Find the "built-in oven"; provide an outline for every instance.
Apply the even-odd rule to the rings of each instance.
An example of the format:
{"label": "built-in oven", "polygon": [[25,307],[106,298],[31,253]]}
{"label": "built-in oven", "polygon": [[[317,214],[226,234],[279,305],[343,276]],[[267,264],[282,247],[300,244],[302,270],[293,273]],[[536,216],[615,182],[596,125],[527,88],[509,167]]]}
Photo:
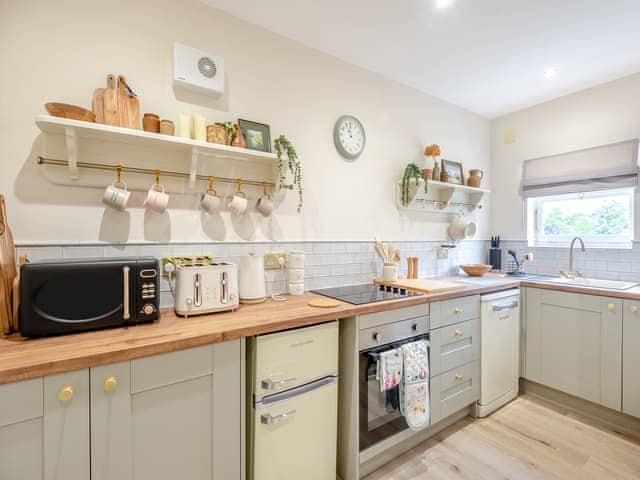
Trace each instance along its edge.
{"label": "built-in oven", "polygon": [[381,391],[379,371],[379,358],[381,353],[387,351],[399,348],[408,343],[429,338],[429,316],[425,316],[417,318],[379,326],[361,331],[359,359],[359,450],[362,451],[409,428],[400,410],[400,398],[398,386],[386,391]]}

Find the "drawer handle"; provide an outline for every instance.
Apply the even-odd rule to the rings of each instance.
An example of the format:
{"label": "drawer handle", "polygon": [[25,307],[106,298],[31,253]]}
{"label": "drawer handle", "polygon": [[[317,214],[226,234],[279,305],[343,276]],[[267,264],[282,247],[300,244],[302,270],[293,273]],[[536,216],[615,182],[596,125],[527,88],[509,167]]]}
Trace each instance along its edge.
{"label": "drawer handle", "polygon": [[59,393],[58,397],[61,402],[66,403],[71,401],[73,397],[74,393],[74,390],[72,386],[68,385],[62,388],[59,392]]}
{"label": "drawer handle", "polygon": [[373,339],[377,342],[380,342],[382,339],[382,337],[380,333],[376,332],[372,334]]}
{"label": "drawer handle", "polygon": [[630,306],[630,309],[631,313],[637,313],[638,311],[638,306],[634,305]]}
{"label": "drawer handle", "polygon": [[458,315],[463,313],[463,312],[462,308],[456,307],[454,310],[454,314]]}
{"label": "drawer handle", "polygon": [[454,333],[455,336],[462,336],[463,334],[463,333],[460,329],[456,329]]}
{"label": "drawer handle", "polygon": [[615,309],[615,304],[613,303],[608,303],[607,307],[609,311],[614,311]]}
{"label": "drawer handle", "polygon": [[262,380],[261,385],[264,390],[269,390],[280,389],[291,383],[296,381],[295,377],[290,378],[278,381],[274,381],[271,379]]}
{"label": "drawer handle", "polygon": [[261,423],[265,425],[270,425],[277,424],[292,417],[296,414],[296,409],[288,412],[281,414],[273,416],[270,414],[265,414],[261,415]]}
{"label": "drawer handle", "polygon": [[104,391],[107,393],[114,392],[117,386],[117,377],[113,376],[107,378],[104,382]]}
{"label": "drawer handle", "polygon": [[464,379],[463,375],[462,375],[458,373],[456,373],[454,377],[456,381],[460,381],[464,380]]}

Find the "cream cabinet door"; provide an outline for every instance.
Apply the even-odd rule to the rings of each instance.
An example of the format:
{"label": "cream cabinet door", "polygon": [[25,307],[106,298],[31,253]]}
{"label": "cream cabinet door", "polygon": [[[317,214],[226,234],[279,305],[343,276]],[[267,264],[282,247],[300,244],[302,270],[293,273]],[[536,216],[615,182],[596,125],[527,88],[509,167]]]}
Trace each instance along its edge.
{"label": "cream cabinet door", "polygon": [[3,408],[0,414],[0,480],[59,480],[86,480],[90,478],[89,458],[89,374],[86,369],[62,374],[20,382],[0,385],[0,404]]}
{"label": "cream cabinet door", "polygon": [[640,418],[640,306],[640,302],[625,300],[624,304],[623,329],[624,333],[623,344],[623,386],[622,411],[627,414]]}
{"label": "cream cabinet door", "polygon": [[619,411],[621,410],[622,371],[622,300],[597,296],[528,288],[527,293],[525,326],[526,344],[525,373],[527,379],[546,385],[561,391]]}
{"label": "cream cabinet door", "polygon": [[241,480],[244,473],[244,343],[238,340],[158,355],[91,369],[92,480],[174,480],[178,478],[193,480]]}

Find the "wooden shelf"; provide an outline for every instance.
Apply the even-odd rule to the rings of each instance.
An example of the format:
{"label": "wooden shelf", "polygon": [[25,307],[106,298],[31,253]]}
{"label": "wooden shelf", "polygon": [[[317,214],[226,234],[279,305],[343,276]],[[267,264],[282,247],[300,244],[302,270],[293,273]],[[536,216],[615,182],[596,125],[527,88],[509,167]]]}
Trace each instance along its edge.
{"label": "wooden shelf", "polygon": [[402,205],[401,198],[402,180],[398,180],[396,191],[397,206],[401,210],[411,211],[455,213],[461,208],[465,208],[471,212],[481,207],[481,202],[485,195],[489,194],[490,190],[443,182],[432,180],[427,181],[425,193],[425,180],[419,180],[415,194],[407,206]]}
{"label": "wooden shelf", "polygon": [[40,115],[35,117],[35,122],[42,132],[49,134],[58,134],[66,136],[67,150],[69,168],[72,178],[77,178],[78,148],[78,139],[88,139],[114,142],[156,148],[165,148],[191,154],[190,183],[195,182],[197,164],[199,156],[210,156],[235,160],[275,165],[277,161],[276,154],[205,142],[120,127],[44,115]]}

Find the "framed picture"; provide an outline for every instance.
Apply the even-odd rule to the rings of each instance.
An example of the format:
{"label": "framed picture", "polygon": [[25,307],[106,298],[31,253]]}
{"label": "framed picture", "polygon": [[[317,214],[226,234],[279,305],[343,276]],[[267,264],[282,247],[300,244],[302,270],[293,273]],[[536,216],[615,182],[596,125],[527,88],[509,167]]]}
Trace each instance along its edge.
{"label": "framed picture", "polygon": [[246,142],[246,148],[253,150],[271,153],[270,134],[270,129],[269,125],[242,119],[239,119],[238,121]]}
{"label": "framed picture", "polygon": [[461,185],[465,185],[464,179],[463,168],[462,163],[456,162],[450,160],[442,159],[442,169],[447,173],[448,177],[448,183],[451,183]]}

